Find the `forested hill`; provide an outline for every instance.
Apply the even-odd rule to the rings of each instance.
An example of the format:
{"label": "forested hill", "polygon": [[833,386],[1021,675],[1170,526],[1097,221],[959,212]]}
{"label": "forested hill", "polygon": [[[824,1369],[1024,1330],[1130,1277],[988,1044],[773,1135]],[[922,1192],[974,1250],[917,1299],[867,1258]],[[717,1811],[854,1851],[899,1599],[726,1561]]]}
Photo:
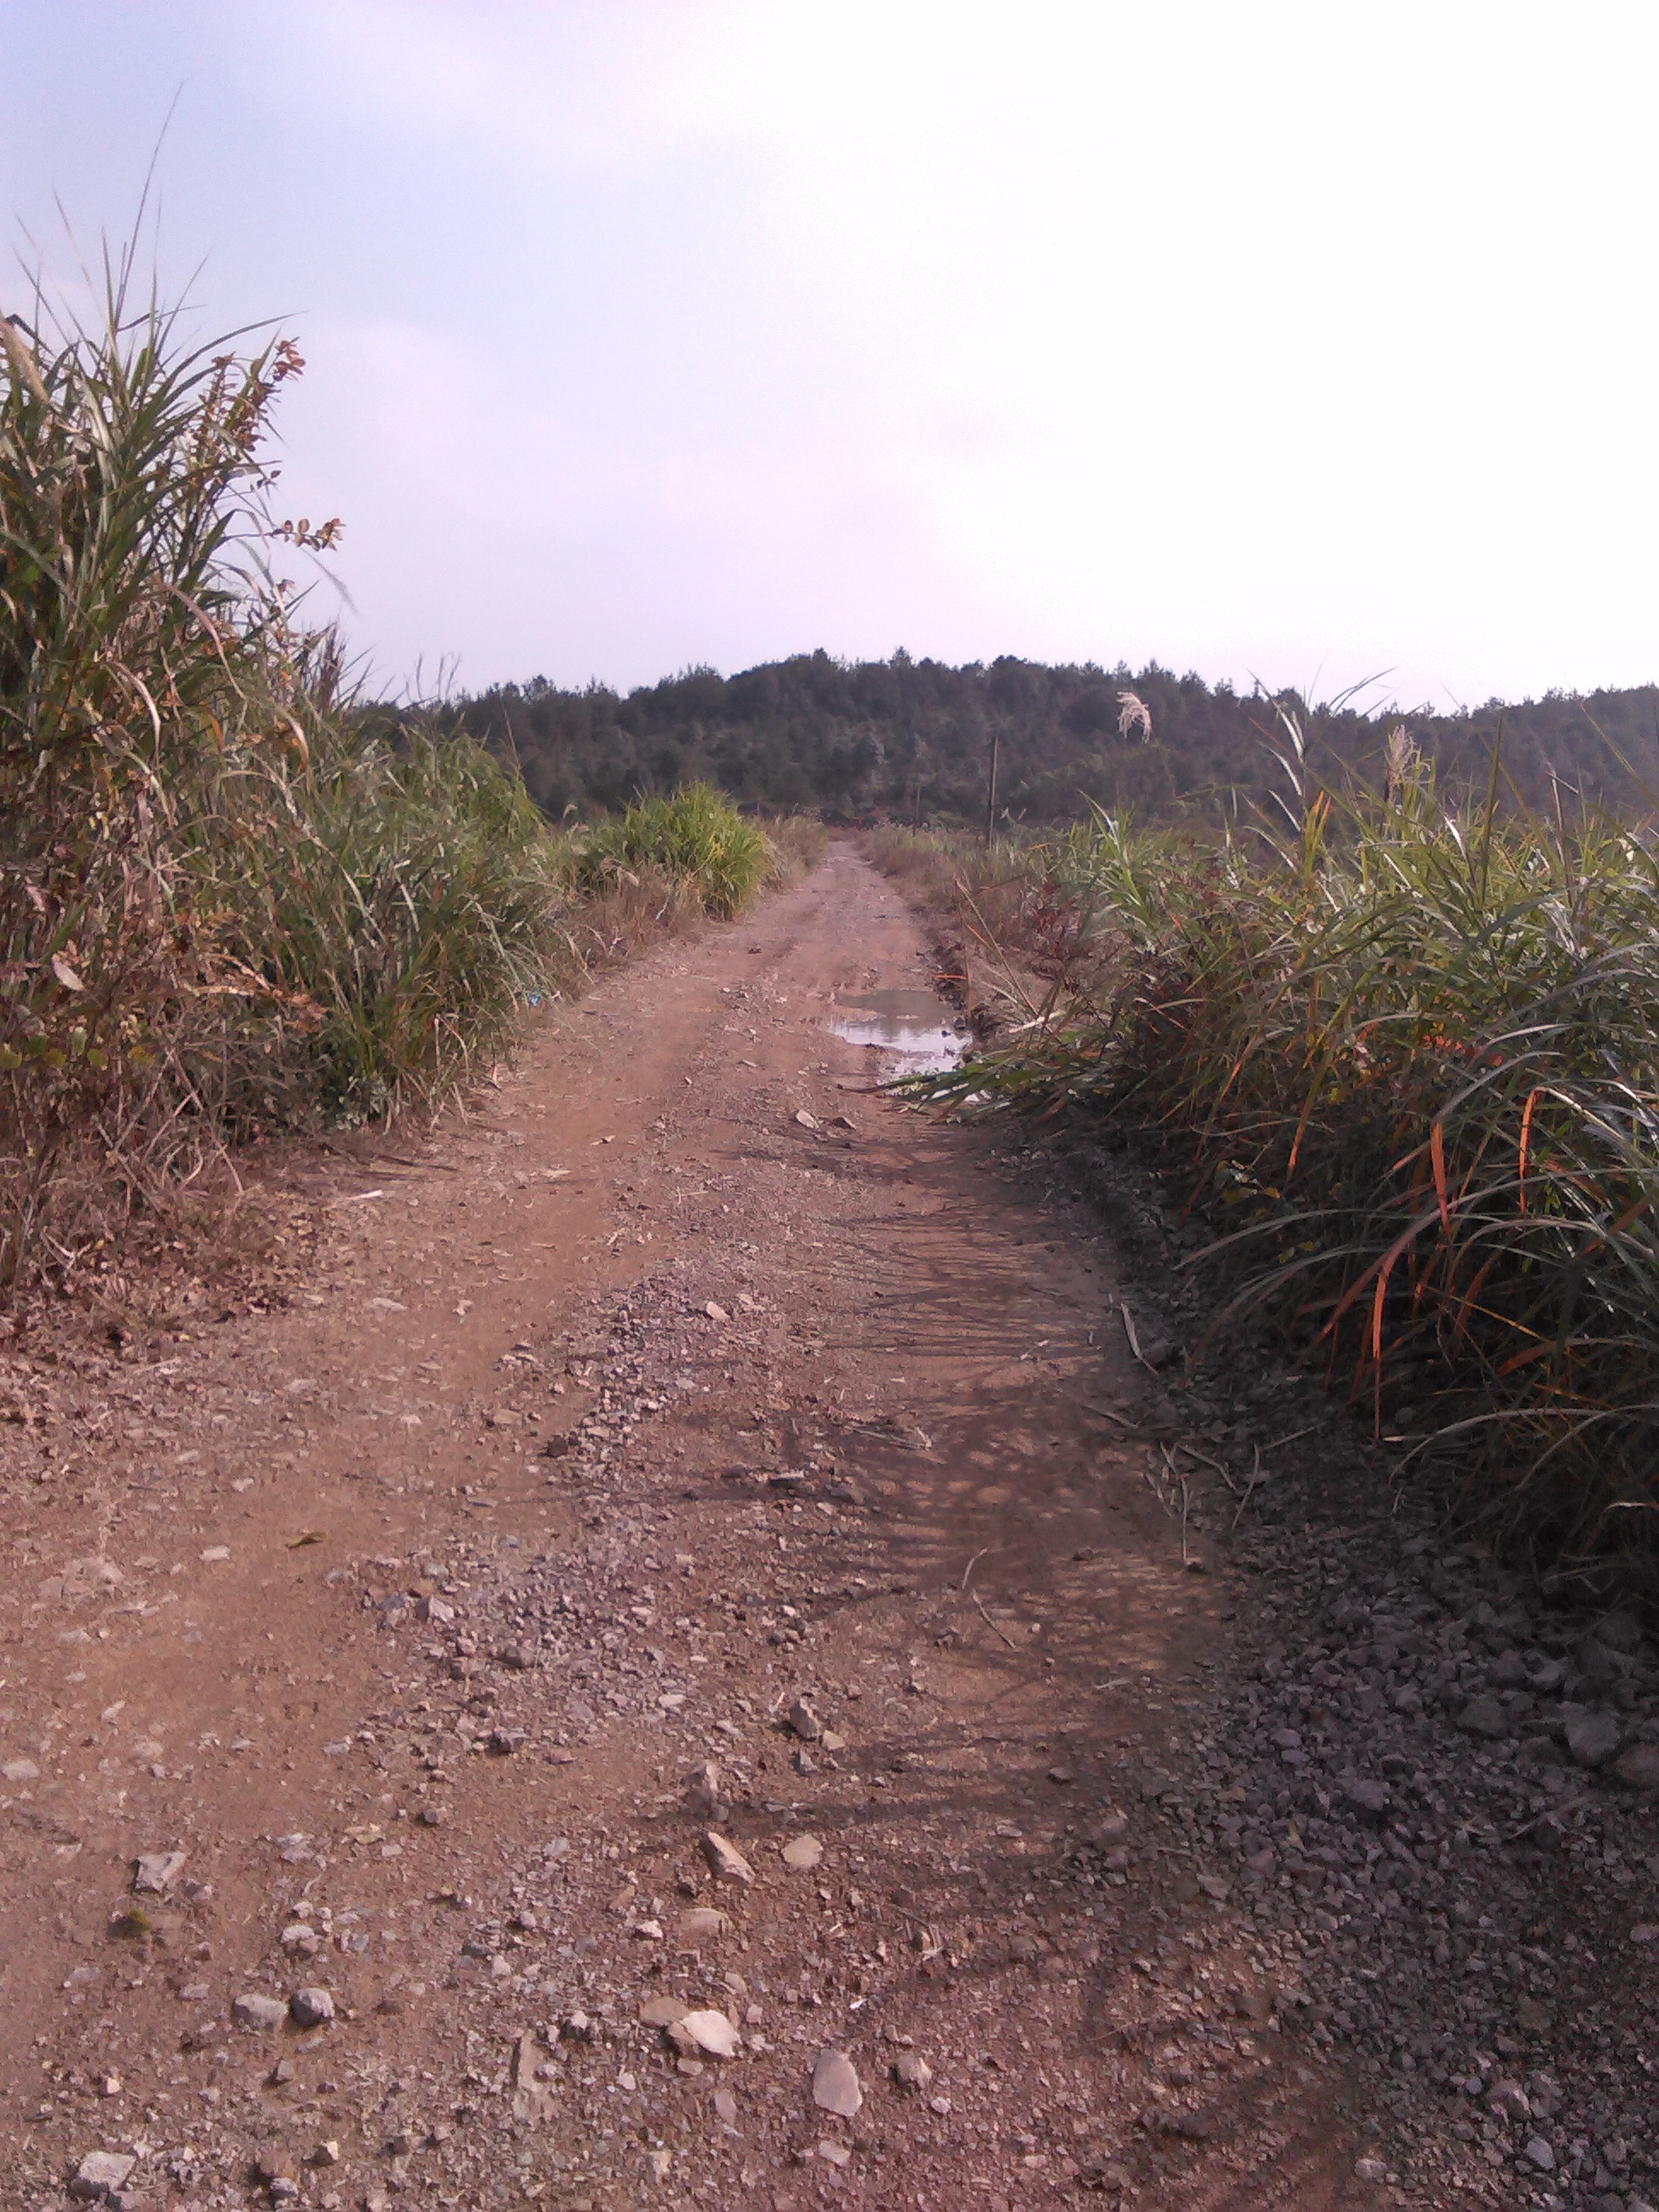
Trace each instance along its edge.
{"label": "forested hill", "polygon": [[[1148,819],[1211,805],[1228,790],[1260,797],[1277,778],[1267,745],[1275,724],[1273,700],[1158,667],[1052,666],[1008,658],[957,668],[897,653],[888,662],[842,663],[822,650],[726,677],[702,667],[621,696],[600,685],[564,691],[539,678],[454,702],[454,722],[517,760],[532,794],[550,816],[586,815],[622,805],[640,793],[704,777],[762,809],[817,808],[831,818],[866,819],[881,813],[943,824],[983,820],[992,738],[998,740],[1000,810],[1031,823],[1078,816],[1090,799]],[[1586,795],[1647,811],[1647,792],[1659,792],[1659,687],[1487,706],[1464,714],[1325,713],[1314,718],[1309,762],[1316,777],[1338,787],[1353,775],[1378,781],[1388,732],[1402,721],[1446,782],[1484,790],[1501,720],[1503,770],[1529,805],[1547,802],[1553,776]],[[1119,733],[1125,691],[1144,702],[1151,716],[1151,740]]]}

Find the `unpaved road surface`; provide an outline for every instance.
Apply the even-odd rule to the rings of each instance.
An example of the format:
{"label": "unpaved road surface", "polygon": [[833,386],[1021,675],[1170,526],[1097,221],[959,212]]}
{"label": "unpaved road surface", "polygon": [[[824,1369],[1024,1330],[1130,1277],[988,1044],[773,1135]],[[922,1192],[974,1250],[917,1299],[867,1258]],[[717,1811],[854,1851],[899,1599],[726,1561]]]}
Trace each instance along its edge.
{"label": "unpaved road surface", "polygon": [[[1203,1401],[1131,1356],[1121,1303],[1147,1340],[1178,1324],[1158,1222],[1085,1206],[1006,1131],[946,1126],[871,1089],[874,1060],[829,1030],[836,992],[927,983],[924,936],[900,896],[841,844],[807,880],[746,920],[655,951],[541,1027],[519,1068],[426,1139],[303,1166],[318,1212],[288,1310],[6,1369],[12,1511],[3,1599],[0,2073],[9,2204],[61,2206],[68,2183],[125,2205],[514,2206],[1006,2207],[1115,2197],[1191,2207],[1643,2201],[1653,2024],[1639,1995],[1588,2037],[1582,2136],[1549,2094],[1606,1983],[1479,1965],[1480,1949],[1547,1958],[1560,1929],[1499,1929],[1486,1908],[1525,1914],[1545,1875],[1483,1869],[1451,1720],[1395,1679],[1433,1684],[1427,1600],[1400,1584],[1346,1680],[1274,1607],[1352,1608],[1360,1533],[1243,1495],[1256,1436],[1337,1434],[1296,1384],[1264,1364]],[[1641,1802],[1562,1768],[1525,1803],[1569,1808],[1559,1898],[1605,1893],[1604,1960],[1639,1969],[1659,1861],[1643,1862]],[[1474,1559],[1448,1682],[1468,1695],[1504,1641]],[[1436,1988],[1464,1969],[1503,1999],[1457,2010]],[[1514,2077],[1529,2118],[1468,2096]],[[1479,1752],[1497,1787],[1524,1788],[1502,1746]],[[1393,1783],[1343,1795],[1389,1749]],[[1622,1713],[1645,1712],[1639,1647]]]}

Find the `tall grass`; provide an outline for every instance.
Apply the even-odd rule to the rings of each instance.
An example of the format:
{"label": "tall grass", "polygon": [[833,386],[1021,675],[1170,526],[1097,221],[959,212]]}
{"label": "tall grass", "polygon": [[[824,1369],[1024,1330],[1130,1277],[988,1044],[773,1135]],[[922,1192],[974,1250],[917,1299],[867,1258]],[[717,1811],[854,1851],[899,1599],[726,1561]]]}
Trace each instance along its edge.
{"label": "tall grass", "polygon": [[133,1209],[164,1207],[237,1140],[318,1116],[350,1121],[437,1097],[474,1062],[497,1054],[536,996],[564,988],[667,915],[736,912],[775,865],[768,840],[707,792],[647,805],[585,842],[549,830],[514,775],[469,742],[356,697],[331,634],[307,629],[265,557],[273,544],[324,550],[338,526],[273,523],[264,448],[274,399],[303,364],[290,343],[192,344],[176,313],[137,291],[130,259],[106,265],[103,321],[89,329],[55,314],[38,292],[24,315],[0,320],[5,380],[0,389],[0,1297],[45,1268],[62,1279]]}
{"label": "tall grass", "polygon": [[1559,809],[1553,819],[1444,804],[1426,768],[1397,744],[1388,791],[1340,806],[1302,787],[1300,724],[1285,717],[1285,815],[1206,844],[1103,818],[1026,858],[1030,882],[1073,921],[1070,950],[1042,1018],[963,1073],[953,1089],[1053,1109],[1067,1105],[1149,1135],[1188,1164],[1195,1201],[1231,1225],[1218,1249],[1241,1274],[1236,1306],[1267,1307],[1322,1348],[1331,1375],[1384,1410],[1389,1376],[1412,1370],[1411,1397],[1439,1395],[1413,1425],[1478,1447],[1483,1501],[1552,1553],[1579,1563],[1654,1547],[1659,1504],[1659,851],[1650,831]]}
{"label": "tall grass", "polygon": [[694,884],[708,912],[726,919],[737,914],[780,868],[779,854],[764,832],[708,784],[692,784],[671,795],[647,795],[633,802],[621,817],[604,822],[586,833],[580,864],[581,882],[597,890],[628,872],[652,866]]}
{"label": "tall grass", "polygon": [[[358,732],[314,757],[300,800],[248,834],[255,805],[214,822],[195,853],[194,891],[216,912],[222,951],[261,980],[262,994],[238,1006],[211,1041],[225,1117],[237,1130],[317,1107],[337,1122],[378,1116],[399,1103],[434,1098],[480,1060],[489,1062],[520,1024],[527,1001],[572,982],[584,964],[574,927],[573,859],[564,842],[552,837],[519,782],[469,740],[434,739],[408,718],[387,738]],[[270,1049],[273,994],[276,1007],[304,1009],[284,1021],[283,1049]]]}
{"label": "tall grass", "polygon": [[780,888],[795,881],[811,871],[823,856],[828,837],[821,820],[811,814],[792,814],[770,817],[765,833],[772,854],[766,881],[769,888]]}

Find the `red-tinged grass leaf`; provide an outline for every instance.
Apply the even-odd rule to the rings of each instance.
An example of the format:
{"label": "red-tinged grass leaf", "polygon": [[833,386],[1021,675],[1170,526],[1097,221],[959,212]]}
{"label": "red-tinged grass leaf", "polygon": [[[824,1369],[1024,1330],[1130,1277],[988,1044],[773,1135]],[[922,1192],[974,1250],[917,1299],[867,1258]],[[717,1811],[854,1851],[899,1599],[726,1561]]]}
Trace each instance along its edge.
{"label": "red-tinged grass leaf", "polygon": [[1532,1121],[1540,1091],[1535,1085],[1528,1093],[1524,1104],[1517,1149],[1517,1203],[1522,1215],[1527,1212],[1526,1182]]}
{"label": "red-tinged grass leaf", "polygon": [[1444,1127],[1443,1121],[1437,1118],[1431,1126],[1430,1134],[1430,1158],[1443,1231],[1449,1242],[1452,1232],[1450,1215],[1448,1203],[1444,1153]]}

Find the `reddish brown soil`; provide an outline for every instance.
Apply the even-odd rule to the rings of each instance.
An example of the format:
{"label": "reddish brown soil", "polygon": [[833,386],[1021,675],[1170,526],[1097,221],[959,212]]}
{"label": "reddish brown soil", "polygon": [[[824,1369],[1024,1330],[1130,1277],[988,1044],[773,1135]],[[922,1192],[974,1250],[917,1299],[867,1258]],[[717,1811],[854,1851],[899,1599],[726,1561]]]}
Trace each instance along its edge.
{"label": "reddish brown soil", "polygon": [[[833,992],[927,980],[917,921],[850,848],[836,845],[817,872],[749,919],[653,953],[543,1024],[499,1089],[384,1164],[315,1157],[294,1170],[329,1223],[291,1307],[58,1364],[12,1359],[3,1645],[0,2069],[9,2204],[54,2205],[87,2151],[136,2152],[133,2203],[260,2203],[273,2172],[311,2203],[688,2205],[700,2199],[937,2207],[1065,2202],[1088,2188],[1194,2207],[1369,2203],[1355,2093],[1273,2002],[1253,1939],[1158,1841],[1141,1778],[1203,1735],[1205,1689],[1227,1666],[1235,1587],[1152,1496],[1159,1389],[1127,1352],[1115,1255],[1099,1221],[1042,1194],[993,1131],[945,1125],[870,1090],[871,1059],[829,1033]],[[728,2063],[686,2061],[638,2013],[652,1993],[727,2010],[749,2045]],[[233,2027],[237,1996],[325,1985],[339,2016],[311,2033]],[[719,1825],[753,1863],[752,1885],[717,1882],[684,1783],[702,1760],[720,1765]],[[856,2117],[815,2108],[810,2069],[823,2048],[845,2052],[863,2084]],[[137,1854],[187,1855],[164,1896],[133,1897]],[[804,1692],[841,1747],[800,1744],[782,1716]],[[816,1870],[791,1871],[779,1847],[805,1831],[823,1845]],[[687,1934],[681,1915],[698,1905],[726,1912],[729,1933]],[[921,2092],[891,2079],[907,2051],[933,2069]],[[319,1948],[283,1951],[303,1906]]]}

